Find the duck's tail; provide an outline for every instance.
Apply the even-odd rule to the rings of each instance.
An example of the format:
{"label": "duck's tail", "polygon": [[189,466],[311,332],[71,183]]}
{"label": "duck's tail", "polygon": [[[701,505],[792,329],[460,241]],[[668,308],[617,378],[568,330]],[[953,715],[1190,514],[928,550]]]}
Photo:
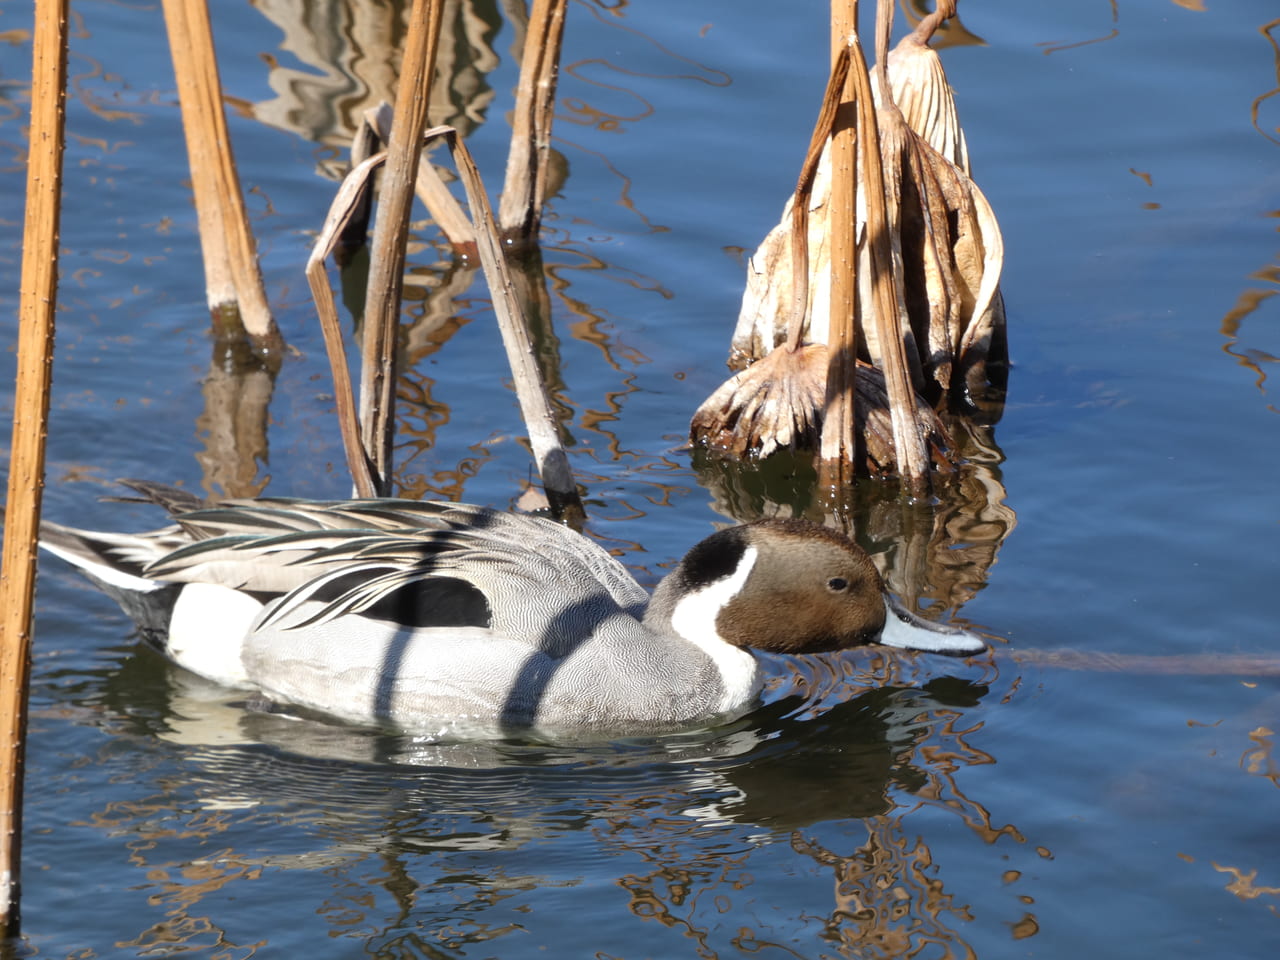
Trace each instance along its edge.
{"label": "duck's tail", "polygon": [[145,637],[153,642],[160,642],[167,632],[172,609],[181,585],[150,579],[144,574],[148,565],[189,541],[177,526],[140,534],[121,534],[81,530],[42,520],[40,527],[40,546],[70,564],[117,602],[135,622]]}

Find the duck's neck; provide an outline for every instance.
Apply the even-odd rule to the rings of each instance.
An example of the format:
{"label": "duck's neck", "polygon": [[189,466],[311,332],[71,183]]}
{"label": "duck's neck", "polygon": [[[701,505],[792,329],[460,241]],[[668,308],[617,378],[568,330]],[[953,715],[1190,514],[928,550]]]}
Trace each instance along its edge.
{"label": "duck's neck", "polygon": [[679,597],[679,591],[674,582],[675,572],[672,572],[662,579],[656,587],[645,611],[643,621],[646,627],[659,633],[668,635],[676,633],[673,620],[676,603]]}
{"label": "duck's neck", "polygon": [[[644,619],[645,626],[663,635],[677,637],[697,647],[710,658],[721,678],[723,694],[720,709],[724,712],[736,711],[754,699],[760,688],[762,676],[759,663],[751,652],[724,639],[716,629],[716,616],[726,600],[742,587],[736,576],[690,592],[678,568],[660,582],[648,606]],[[750,567],[749,562],[740,569],[744,580]]]}

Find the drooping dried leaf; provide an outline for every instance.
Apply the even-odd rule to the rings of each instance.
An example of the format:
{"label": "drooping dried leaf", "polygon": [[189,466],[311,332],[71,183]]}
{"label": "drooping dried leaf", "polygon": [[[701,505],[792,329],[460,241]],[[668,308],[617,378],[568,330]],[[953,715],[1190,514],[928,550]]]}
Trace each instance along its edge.
{"label": "drooping dried leaf", "polygon": [[[817,442],[825,399],[828,356],[826,345],[810,344],[793,353],[783,345],[728,380],[701,405],[694,415],[691,433],[712,453],[733,459],[764,458],[779,449],[812,446]],[[862,471],[875,475],[894,474],[897,462],[889,402],[883,374],[874,366],[859,362],[857,380],[857,428],[865,438],[866,458]],[[945,469],[952,443],[948,430],[932,409],[922,401],[918,403],[921,428],[932,462]]]}
{"label": "drooping dried leaf", "polygon": [[[915,322],[923,311],[929,318],[915,329],[915,336],[934,355],[942,342],[951,345],[938,362],[945,366],[965,342],[979,342],[981,331],[966,335],[972,320],[980,320],[996,299],[1004,246],[991,208],[967,173],[967,151],[956,118],[953,98],[936,54],[911,34],[890,54],[890,86],[904,118],[929,149],[913,145],[900,179],[889,177],[889,188],[898,192],[905,208],[896,215],[909,229],[914,221],[917,237],[901,241],[906,272],[930,276],[927,296],[918,294],[907,310]],[[783,217],[750,260],[744,300],[733,339],[731,364],[735,367],[759,358],[783,339],[792,284],[790,273],[790,211],[793,200],[789,200]],[[829,313],[830,259],[826,245],[830,179],[829,159],[822,156],[809,205],[810,285],[810,320],[805,339],[826,343]],[[965,222],[952,238],[947,220],[962,211]],[[873,330],[865,329],[873,358],[878,355]],[[882,130],[882,137],[891,146],[901,140]],[[886,162],[904,166],[890,157],[886,149]]]}
{"label": "drooping dried leaf", "polygon": [[967,174],[970,172],[967,145],[959,120],[953,90],[946,78],[942,63],[935,50],[928,45],[927,38],[914,31],[904,36],[889,54],[887,64],[892,99],[898,105],[908,125],[928,142],[933,148]]}
{"label": "drooping dried leaf", "polygon": [[[935,10],[886,57],[887,83],[877,69],[877,118],[872,126],[879,137],[883,184],[868,179],[869,156],[860,164],[856,223],[858,303],[857,355],[883,369],[908,370],[911,391],[895,372],[895,395],[919,394],[939,409],[973,412],[1001,393],[987,388],[1001,379],[1004,360],[1004,312],[998,286],[1004,247],[991,207],[968,175],[967,146],[941,62],[926,42],[940,23],[955,12],[955,0],[940,0]],[[832,317],[832,175],[829,148],[819,158],[809,197],[794,194],[781,219],[750,260],[742,306],[733,337],[730,364],[736,369],[768,357],[780,343],[830,344],[838,317]],[[787,442],[782,432],[768,442],[756,435],[729,441],[723,431],[773,429],[759,412],[790,410],[790,401],[766,405],[755,397],[764,383],[776,390],[777,371],[772,363],[754,375],[725,384],[695,417],[692,435],[736,455],[771,450]],[[872,259],[872,249],[881,232],[868,226],[869,214],[883,204],[888,244]],[[800,337],[786,330],[796,315],[792,307],[807,286],[807,318]],[[727,401],[744,405],[751,415],[709,418],[706,412]],[[872,448],[875,416],[858,417],[866,436],[868,464],[884,463]],[[809,227],[798,244],[796,203],[803,203]],[[905,402],[897,430],[910,437],[910,402]],[[807,242],[808,274],[797,275],[797,251]],[[988,424],[998,417],[998,402],[989,402],[981,417]],[[920,468],[919,454],[910,452],[912,476]],[[785,437],[807,437],[808,422]],[[888,50],[888,32],[882,21],[881,50]],[[810,394],[809,384],[796,397]],[[699,432],[714,429],[714,437]]]}
{"label": "drooping dried leaf", "polygon": [[793,352],[785,346],[779,346],[722,384],[696,411],[691,422],[691,435],[716,453],[740,459],[750,455],[766,457],[780,447],[812,445],[818,434],[818,414],[822,410],[825,392],[827,350],[823,345],[810,345]]}
{"label": "drooping dried leaf", "polygon": [[983,373],[993,339],[1003,338],[1004,316],[998,285],[1003,262],[1003,239],[989,203],[973,181],[913,131],[899,145],[904,152],[902,193],[901,242],[906,255],[904,278],[911,322],[917,341],[928,345],[921,358],[925,377],[934,382],[940,397],[965,389],[964,385],[976,372]]}

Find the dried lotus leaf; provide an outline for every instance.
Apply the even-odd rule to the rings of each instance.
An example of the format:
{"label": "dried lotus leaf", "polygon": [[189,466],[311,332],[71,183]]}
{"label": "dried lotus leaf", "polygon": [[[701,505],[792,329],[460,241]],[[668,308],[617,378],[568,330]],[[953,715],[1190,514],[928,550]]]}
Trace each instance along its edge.
{"label": "dried lotus leaf", "polygon": [[893,101],[898,105],[908,125],[929,143],[931,147],[968,175],[969,161],[966,139],[960,124],[953,91],[947,79],[939,55],[917,33],[905,35],[889,54],[887,62],[890,89]]}
{"label": "dried lotus leaf", "polygon": [[[997,381],[987,362],[1003,363],[1004,315],[998,287],[1004,247],[991,207],[968,175],[969,158],[952,91],[937,55],[926,43],[940,22],[955,12],[954,0],[939,0],[935,10],[887,56],[872,91],[846,98],[860,107],[859,142],[880,143],[880,149],[859,162],[854,233],[856,237],[857,330],[841,332],[841,353],[858,356],[857,401],[868,405],[854,417],[843,407],[833,407],[832,387],[843,397],[836,374],[829,368],[826,405],[807,418],[799,410],[820,380],[816,362],[798,363],[798,346],[830,344],[832,331],[848,320],[844,308],[833,318],[831,172],[830,143],[820,153],[812,143],[806,162],[817,164],[801,211],[793,194],[780,221],[752,257],[732,349],[731,365],[756,364],[707,400],[694,419],[692,435],[718,448],[761,454],[821,430],[821,456],[849,456],[842,425],[855,419],[865,441],[866,466],[874,473],[894,471],[892,435],[935,435],[930,406],[955,411],[980,407],[982,380]],[[890,368],[900,409],[864,396],[863,381],[867,357],[877,368]],[[789,394],[775,379],[781,372],[802,366],[811,382]],[[904,477],[920,477],[921,454],[912,448],[898,468]],[[773,437],[726,440],[729,429],[771,430]],[[946,444],[929,442],[925,458],[946,465]],[[767,423],[774,413],[794,420],[792,424]],[[763,387],[778,393],[778,400],[767,402]],[[838,409],[844,412],[824,428],[820,425]],[[803,297],[806,308],[798,314],[794,304]],[[872,165],[882,167],[882,176],[870,176]],[[876,105],[874,120],[865,116],[870,104]],[[887,29],[883,29],[881,49],[887,49]],[[864,63],[857,72],[869,80]]]}

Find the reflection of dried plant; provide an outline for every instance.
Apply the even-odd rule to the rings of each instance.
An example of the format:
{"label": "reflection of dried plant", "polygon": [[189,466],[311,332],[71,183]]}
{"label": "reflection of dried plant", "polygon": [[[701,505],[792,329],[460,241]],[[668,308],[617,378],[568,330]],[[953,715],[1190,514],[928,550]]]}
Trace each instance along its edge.
{"label": "reflection of dried plant", "polygon": [[1248,289],[1239,296],[1236,303],[1224,316],[1219,330],[1228,341],[1222,345],[1223,351],[1237,360],[1240,365],[1256,374],[1255,385],[1264,394],[1267,373],[1262,364],[1279,363],[1280,358],[1266,351],[1239,346],[1240,330],[1246,318],[1255,312],[1261,304],[1280,293],[1280,264],[1272,264],[1252,274],[1252,278],[1267,283],[1266,287]]}
{"label": "reflection of dried plant", "polygon": [[934,711],[934,717],[942,722],[935,724],[933,742],[922,744],[919,753],[922,767],[926,772],[929,782],[914,793],[922,802],[939,806],[959,816],[971,830],[987,844],[994,843],[1005,835],[1020,843],[1025,843],[1025,837],[1014,825],[994,826],[989,812],[984,805],[964,794],[956,782],[955,775],[960,768],[992,764],[996,762],[992,756],[966,742],[965,738],[982,727],[980,723],[966,730],[955,730],[955,723],[964,717],[960,711],[941,708]]}
{"label": "reflection of dried plant", "polygon": [[1247,871],[1236,867],[1221,865],[1215,862],[1211,864],[1217,872],[1231,874],[1235,879],[1224,888],[1242,900],[1252,900],[1262,896],[1280,897],[1280,887],[1256,886],[1254,882],[1258,872],[1257,868]]}
{"label": "reflection of dried plant", "polygon": [[205,446],[196,456],[203,470],[203,488],[209,496],[252,497],[260,495],[270,478],[265,470],[268,460],[268,411],[281,358],[279,352],[255,350],[244,338],[219,336],[214,339],[212,361],[201,386],[206,407],[195,424]]}
{"label": "reflection of dried plant", "polygon": [[1276,86],[1255,99],[1251,106],[1251,117],[1254,127],[1265,137],[1273,142],[1280,144],[1280,138],[1262,128],[1259,116],[1262,105],[1268,100],[1280,94],[1280,45],[1272,31],[1280,26],[1280,18],[1269,22],[1260,27],[1259,31],[1266,37],[1272,48],[1275,65]]}
{"label": "reflection of dried plant", "polygon": [[[254,10],[281,34],[280,48],[289,56],[266,56],[266,81],[275,97],[254,103],[232,102],[235,107],[262,123],[294,133],[306,141],[341,149],[351,142],[365,112],[394,99],[410,8],[406,3],[351,3],[332,5],[257,2]],[[496,95],[487,78],[502,60],[492,46],[499,30],[486,5],[475,0],[451,0],[442,4],[442,39],[435,60],[435,74],[430,85],[428,112],[434,122],[455,126],[468,136],[484,119]],[[341,180],[337,162],[321,156],[318,166],[323,174]]]}
{"label": "reflection of dried plant", "polygon": [[834,871],[835,906],[826,924],[826,936],[850,955],[867,958],[892,958],[918,956],[928,948],[928,956],[953,960],[973,960],[977,954],[947,922],[945,914],[965,923],[973,919],[967,907],[956,905],[936,875],[930,850],[923,840],[909,841],[896,818],[878,817],[867,819],[868,842],[848,857],[833,852],[814,839],[793,834],[792,848]]}
{"label": "reflection of dried plant", "polygon": [[1273,754],[1274,740],[1274,730],[1260,725],[1247,735],[1254,746],[1241,757],[1240,765],[1247,773],[1267,780],[1280,789],[1280,768]]}

